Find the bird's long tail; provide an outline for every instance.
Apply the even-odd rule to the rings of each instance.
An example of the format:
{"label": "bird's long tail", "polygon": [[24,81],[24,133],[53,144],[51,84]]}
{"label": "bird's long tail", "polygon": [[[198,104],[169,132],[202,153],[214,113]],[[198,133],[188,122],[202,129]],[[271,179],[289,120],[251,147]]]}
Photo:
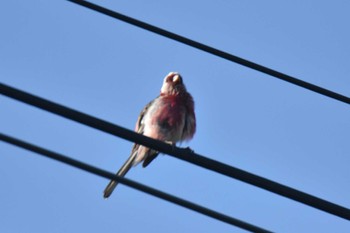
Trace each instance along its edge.
{"label": "bird's long tail", "polygon": [[[119,170],[116,174],[118,176],[124,177],[126,174],[130,169],[133,165],[133,162],[135,158],[137,153],[132,153],[128,159],[124,164]],[[113,180],[111,180],[109,184],[106,187],[104,191],[104,198],[108,198],[112,193],[113,191],[116,187],[118,183],[117,181]]]}

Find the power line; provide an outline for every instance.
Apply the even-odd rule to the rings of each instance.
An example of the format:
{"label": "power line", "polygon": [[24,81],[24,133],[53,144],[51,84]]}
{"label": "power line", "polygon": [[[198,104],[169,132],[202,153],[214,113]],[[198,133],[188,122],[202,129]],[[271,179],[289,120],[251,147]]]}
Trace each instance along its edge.
{"label": "power line", "polygon": [[126,178],[120,177],[111,173],[101,169],[79,161],[55,152],[46,149],[29,143],[4,134],[0,133],[0,140],[4,141],[11,144],[36,153],[55,160],[69,165],[105,178],[115,180],[125,185],[143,192],[192,210],[202,214],[237,227],[253,232],[265,233],[272,232],[253,225],[237,219],[231,217],[218,212],[196,204],[180,198],[142,184],[131,180]]}
{"label": "power line", "polygon": [[350,209],[341,206],[311,195],[256,175],[211,159],[205,157],[195,153],[189,149],[185,149],[174,147],[166,143],[147,137],[111,123],[53,102],[0,83],[0,93],[6,96],[50,112],[80,123],[127,140],[138,143],[180,159],[221,174],[250,184],[291,199],[296,201],[345,219],[350,220]]}
{"label": "power line", "polygon": [[332,91],[296,78],[291,76],[269,68],[247,60],[220,50],[195,41],[171,32],[135,19],[100,6],[86,1],[80,0],[66,0],[90,9],[130,24],[152,32],[179,42],[198,49],[209,53],[225,59],[261,72],[293,84],[304,88],[328,97],[332,98],[345,103],[350,104],[350,98],[348,97]]}

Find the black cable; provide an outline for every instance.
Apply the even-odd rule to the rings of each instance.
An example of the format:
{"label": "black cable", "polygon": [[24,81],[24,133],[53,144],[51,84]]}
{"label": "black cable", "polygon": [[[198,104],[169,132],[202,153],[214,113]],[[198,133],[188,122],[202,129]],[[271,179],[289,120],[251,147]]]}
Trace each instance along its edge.
{"label": "black cable", "polygon": [[256,175],[211,159],[205,157],[195,153],[189,149],[185,149],[174,147],[166,143],[147,137],[111,123],[55,103],[51,101],[44,99],[0,83],[0,93],[6,96],[50,112],[91,127],[127,140],[141,144],[156,150],[170,155],[177,158],[230,177],[253,185],[280,195],[315,208],[348,220],[350,220],[350,209],[341,206],[311,195]]}
{"label": "black cable", "polygon": [[196,204],[161,191],[131,180],[126,178],[120,177],[101,169],[79,161],[55,152],[46,149],[26,142],[9,136],[4,134],[0,133],[0,140],[4,141],[11,144],[36,153],[80,169],[108,179],[113,179],[125,185],[151,195],[173,203],[192,210],[207,216],[252,232],[259,232],[263,233],[272,232],[253,225],[237,219],[231,217],[218,212]]}
{"label": "black cable", "polygon": [[135,19],[100,6],[86,1],[80,0],[66,0],[75,3],[111,17],[125,22],[141,28],[174,40],[187,45],[209,53],[225,59],[261,72],[285,81],[293,84],[307,89],[328,97],[338,100],[345,103],[350,104],[350,98],[348,97],[332,91],[310,83],[304,81],[291,76],[266,67],[220,50],[195,41],[160,28]]}

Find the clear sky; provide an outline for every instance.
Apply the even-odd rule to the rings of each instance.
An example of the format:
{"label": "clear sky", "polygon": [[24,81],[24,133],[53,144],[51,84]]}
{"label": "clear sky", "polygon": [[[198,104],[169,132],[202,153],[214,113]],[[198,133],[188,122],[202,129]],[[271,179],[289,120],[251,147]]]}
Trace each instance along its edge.
{"label": "clear sky", "polygon": [[[295,188],[344,206],[350,208],[350,143],[350,109],[347,105],[206,53],[124,23],[63,0],[33,0],[29,1],[1,1],[0,6],[0,81],[4,83],[133,130],[139,112],[145,104],[158,95],[164,76],[171,71],[180,72],[188,89],[195,99],[198,130],[193,140],[180,146],[189,146],[200,154]],[[321,1],[130,1],[94,0],[103,6],[301,79],[350,97],[350,1]],[[105,232],[245,232],[237,228],[124,186],[119,186],[108,201],[102,198],[102,192],[108,182],[103,178],[87,173],[4,143],[0,141],[0,232],[8,233]],[[166,155],[157,157],[147,169],[137,166],[126,177],[273,231],[291,233],[300,232],[350,232],[350,222],[255,187],[191,165]],[[113,172],[117,170],[128,157],[132,144],[126,141],[2,96],[0,96],[0,131],[13,136]]]}

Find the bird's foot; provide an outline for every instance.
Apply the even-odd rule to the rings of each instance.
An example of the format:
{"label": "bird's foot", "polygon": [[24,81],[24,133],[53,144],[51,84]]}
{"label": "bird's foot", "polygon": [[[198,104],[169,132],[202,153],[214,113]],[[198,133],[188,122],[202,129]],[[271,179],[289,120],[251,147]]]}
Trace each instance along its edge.
{"label": "bird's foot", "polygon": [[172,146],[172,150],[174,150],[176,146],[176,143],[172,141],[165,141],[165,143],[170,144]]}
{"label": "bird's foot", "polygon": [[[194,149],[193,151],[190,147],[186,147],[184,148],[179,148],[184,151],[183,152],[191,154],[194,153]],[[175,149],[176,145],[176,143],[171,141],[163,141],[166,143],[171,145],[173,150]]]}
{"label": "bird's foot", "polygon": [[190,147],[187,147],[183,149],[186,150],[187,153],[194,153],[194,149],[193,151]]}
{"label": "bird's foot", "polygon": [[176,145],[177,144],[172,141],[164,141],[164,142],[173,146],[174,146]]}

